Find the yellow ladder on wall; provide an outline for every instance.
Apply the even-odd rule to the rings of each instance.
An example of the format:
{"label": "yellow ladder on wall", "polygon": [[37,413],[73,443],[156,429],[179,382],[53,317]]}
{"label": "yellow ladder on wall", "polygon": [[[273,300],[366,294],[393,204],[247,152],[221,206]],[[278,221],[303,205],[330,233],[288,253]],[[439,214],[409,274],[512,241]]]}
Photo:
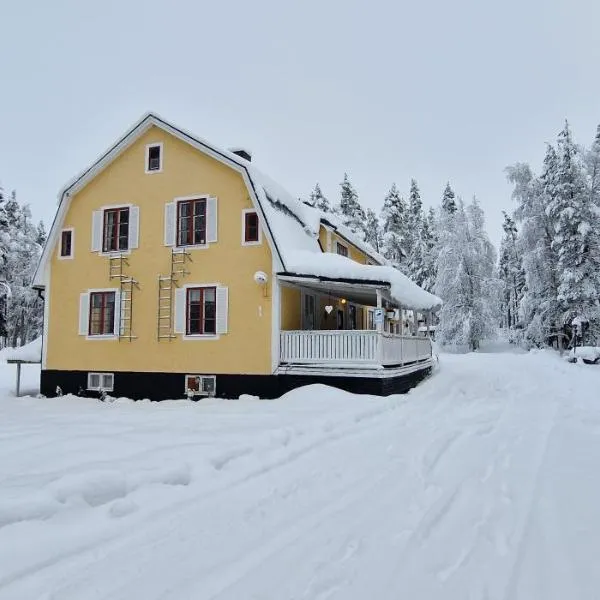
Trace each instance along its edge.
{"label": "yellow ladder on wall", "polygon": [[132,326],[133,306],[133,292],[135,288],[139,289],[139,284],[135,279],[125,274],[125,267],[130,266],[127,257],[121,253],[117,254],[111,254],[109,257],[109,279],[118,279],[120,286],[120,304],[119,319],[117,335],[119,341],[124,340],[131,341],[138,337],[134,335]]}
{"label": "yellow ladder on wall", "polygon": [[174,321],[173,306],[175,289],[178,287],[178,280],[189,274],[185,264],[192,259],[190,253],[184,249],[172,249],[171,254],[171,266],[169,275],[158,275],[158,299],[157,322],[157,337],[159,341],[165,339],[170,340],[176,337],[174,331]]}

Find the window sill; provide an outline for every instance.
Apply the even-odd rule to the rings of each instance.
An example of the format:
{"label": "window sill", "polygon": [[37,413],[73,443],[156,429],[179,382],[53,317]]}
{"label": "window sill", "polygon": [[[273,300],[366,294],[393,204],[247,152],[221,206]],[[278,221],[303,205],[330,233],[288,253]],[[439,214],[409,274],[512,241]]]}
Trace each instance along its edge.
{"label": "window sill", "polygon": [[131,253],[131,249],[126,249],[128,250],[106,251],[108,252],[102,251],[93,251],[96,253],[100,256],[107,257],[117,257],[120,255],[130,255]]}
{"label": "window sill", "polygon": [[242,242],[242,246],[257,246],[262,245],[262,240],[257,240],[259,241],[251,241],[245,242],[247,241]]}
{"label": "window sill", "polygon": [[176,250],[204,250],[209,248],[209,243],[204,243],[206,244],[188,245],[177,245],[175,246]]}
{"label": "window sill", "polygon": [[185,340],[217,340],[220,338],[220,334],[188,334],[190,335],[184,334],[186,335],[182,335],[182,339]]}
{"label": "window sill", "polygon": [[57,258],[59,260],[72,260],[74,257],[74,255],[62,256],[58,255]]}
{"label": "window sill", "polygon": [[87,334],[89,335],[86,336],[86,340],[117,340],[118,336],[114,334],[92,335]]}

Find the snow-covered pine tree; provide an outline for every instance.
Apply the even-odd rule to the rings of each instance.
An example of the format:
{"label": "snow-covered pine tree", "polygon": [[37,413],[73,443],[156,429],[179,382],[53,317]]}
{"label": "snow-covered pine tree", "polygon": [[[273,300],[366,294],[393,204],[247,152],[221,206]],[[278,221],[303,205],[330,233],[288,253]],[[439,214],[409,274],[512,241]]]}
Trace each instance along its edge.
{"label": "snow-covered pine tree", "polygon": [[384,199],[383,207],[381,212],[382,234],[382,252],[387,259],[396,267],[401,268],[407,255],[405,250],[407,209],[405,201],[401,196],[394,182]]}
{"label": "snow-covered pine tree", "polygon": [[558,300],[565,312],[563,320],[570,320],[571,315],[579,315],[595,323],[599,317],[598,300],[600,285],[600,267],[596,250],[598,246],[597,216],[588,192],[579,151],[573,139],[567,122],[558,137],[558,164],[556,180],[556,194],[549,206],[549,214],[554,219],[555,234],[553,246],[557,253],[559,281],[558,290]]}
{"label": "snow-covered pine tree", "polygon": [[423,222],[422,237],[425,244],[426,252],[424,258],[424,265],[423,269],[424,273],[422,287],[428,291],[432,291],[435,285],[436,275],[437,249],[438,242],[437,231],[437,223],[434,209],[431,206]]}
{"label": "snow-covered pine tree", "polygon": [[353,231],[366,238],[366,227],[365,229],[366,217],[365,212],[359,202],[357,193],[349,180],[347,173],[345,173],[344,178],[341,184],[341,196],[339,205],[336,207],[336,211],[341,218],[343,223]]}
{"label": "snow-covered pine tree", "polygon": [[496,328],[498,311],[498,281],[495,275],[495,251],[486,234],[483,211],[475,198],[471,205],[465,209],[463,202],[459,200],[455,211],[440,210],[439,251],[435,292],[445,301],[440,313],[440,322],[437,334],[439,342],[444,345],[454,345],[475,350],[479,348],[481,341],[494,334]]}
{"label": "snow-covered pine tree", "polygon": [[382,244],[382,232],[380,224],[376,214],[372,209],[368,208],[366,211],[366,236],[365,241],[371,245],[377,252],[380,252]]}
{"label": "snow-covered pine tree", "polygon": [[309,202],[308,202],[311,206],[315,207],[324,212],[330,212],[331,208],[328,199],[324,195],[320,187],[319,183],[316,183],[314,188],[310,195]]}
{"label": "snow-covered pine tree", "polygon": [[411,182],[409,196],[409,203],[406,221],[406,248],[408,255],[405,270],[407,275],[420,286],[426,278],[425,264],[427,249],[427,244],[423,236],[423,225],[424,219],[421,200],[420,193],[416,180],[412,178]]}
{"label": "snow-covered pine tree", "polygon": [[518,246],[518,233],[515,220],[503,210],[504,221],[502,226],[504,233],[501,241],[499,263],[499,275],[502,285],[502,305],[501,309],[503,326],[510,330],[515,328],[519,321],[519,309],[523,295],[525,283],[525,277],[523,269],[523,263],[520,250]]}
{"label": "snow-covered pine tree", "polygon": [[442,209],[448,213],[452,214],[457,211],[456,197],[454,192],[451,187],[448,181],[443,193],[442,200]]}

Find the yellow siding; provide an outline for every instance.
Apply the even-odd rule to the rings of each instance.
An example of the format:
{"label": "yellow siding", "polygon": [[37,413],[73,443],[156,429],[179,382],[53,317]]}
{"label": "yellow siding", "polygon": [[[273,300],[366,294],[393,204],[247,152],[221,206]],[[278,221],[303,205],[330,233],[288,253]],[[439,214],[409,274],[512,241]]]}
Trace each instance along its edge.
{"label": "yellow siding", "polygon": [[[264,297],[262,288],[253,281],[253,274],[259,269],[272,275],[271,251],[264,237],[261,245],[246,247],[241,245],[242,209],[253,207],[243,180],[237,172],[157,128],[152,128],[73,198],[63,228],[74,227],[74,260],[58,260],[54,249],[51,267],[47,368],[76,370],[229,373],[271,373],[271,297]],[[189,264],[190,273],[181,283],[219,283],[229,287],[228,333],[215,340],[157,340],[157,318],[158,274],[169,274],[171,248],[164,246],[164,205],[177,197],[206,194],[218,197],[218,241],[205,249],[191,250],[193,262]],[[126,273],[139,281],[140,289],[135,291],[133,305],[133,329],[138,338],[134,341],[88,340],[78,334],[79,304],[80,293],[95,288],[118,287],[117,281],[109,279],[108,258],[90,251],[92,211],[104,206],[123,203],[138,205],[140,210],[139,248],[132,251]],[[145,145],[153,142],[163,142],[163,172],[149,175],[144,173]]]}
{"label": "yellow siding", "polygon": [[298,330],[302,328],[301,317],[301,293],[300,289],[285,286],[281,286],[281,328],[283,331]]}

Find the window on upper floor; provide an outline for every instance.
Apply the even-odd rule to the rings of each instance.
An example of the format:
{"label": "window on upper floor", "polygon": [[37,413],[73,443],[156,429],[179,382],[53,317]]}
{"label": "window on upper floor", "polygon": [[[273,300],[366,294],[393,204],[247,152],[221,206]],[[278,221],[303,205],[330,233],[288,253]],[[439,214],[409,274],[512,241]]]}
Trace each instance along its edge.
{"label": "window on upper floor", "polygon": [[186,307],[186,335],[203,335],[216,333],[216,287],[199,287],[197,288],[187,288]]}
{"label": "window on upper floor", "polygon": [[103,252],[110,252],[125,251],[129,249],[129,220],[130,212],[129,207],[122,207],[120,208],[108,209],[104,211],[103,220],[103,241],[102,248]]}
{"label": "window on upper floor", "polygon": [[243,213],[243,243],[246,245],[256,244],[260,243],[260,232],[258,214],[253,210],[245,210]]}
{"label": "window on upper floor", "polygon": [[344,245],[339,242],[336,242],[336,250],[337,254],[342,255],[340,256],[348,257],[348,247]]}
{"label": "window on upper floor", "polygon": [[115,308],[116,292],[112,291],[89,292],[89,315],[88,336],[113,335],[115,332]]}
{"label": "window on upper floor", "polygon": [[177,202],[177,246],[206,245],[206,198],[187,200]]}
{"label": "window on upper floor", "polygon": [[153,173],[162,171],[162,158],[163,160],[162,144],[150,144],[146,146],[146,173]]}
{"label": "window on upper floor", "polygon": [[61,232],[60,251],[60,258],[73,258],[73,229],[66,229]]}

